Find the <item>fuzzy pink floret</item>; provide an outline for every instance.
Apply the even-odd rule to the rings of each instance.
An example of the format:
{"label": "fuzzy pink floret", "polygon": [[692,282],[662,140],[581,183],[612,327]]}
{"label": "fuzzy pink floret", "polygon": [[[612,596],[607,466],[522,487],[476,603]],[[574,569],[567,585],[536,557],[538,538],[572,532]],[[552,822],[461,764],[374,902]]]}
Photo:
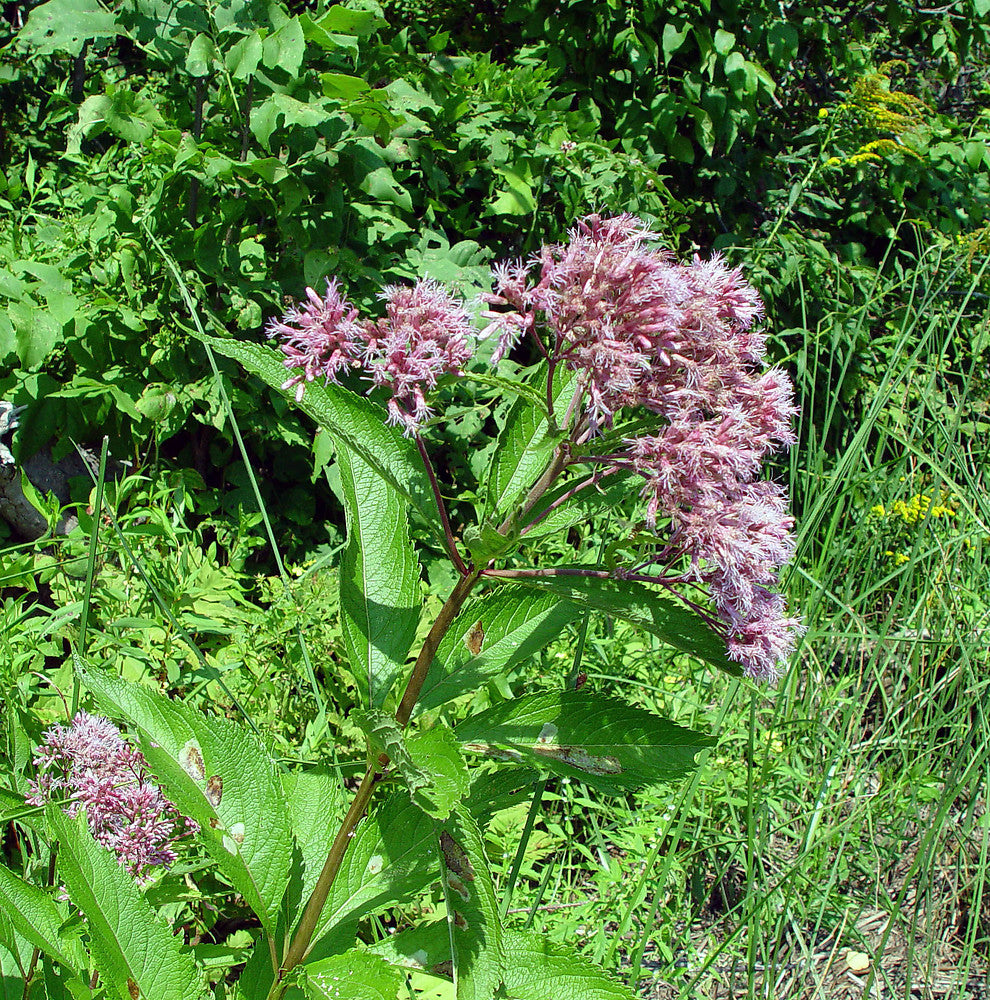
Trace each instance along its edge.
{"label": "fuzzy pink floret", "polygon": [[433,414],[426,397],[435,388],[439,377],[445,374],[461,374],[472,353],[475,335],[465,304],[432,279],[424,279],[411,287],[387,286],[378,296],[385,302],[386,316],[379,320],[359,319],[357,310],[342,296],[336,280],[327,282],[327,293],[322,299],[311,289],[307,289],[307,300],[287,312],[282,319],[268,323],[268,336],[279,338],[286,368],[299,372],[285,382],[283,388],[296,387],[296,399],[301,400],[306,383],[318,378],[339,384],[341,374],[351,369],[361,369],[372,384],[388,389],[388,423],[402,425],[405,434],[413,434]]}
{"label": "fuzzy pink floret", "polygon": [[296,386],[296,399],[301,401],[306,383],[319,378],[337,383],[340,372],[360,365],[359,358],[365,346],[365,337],[357,318],[358,312],[342,295],[337,280],[327,280],[327,289],[323,298],[311,288],[306,288],[306,299],[292,308],[279,320],[273,320],[265,327],[269,338],[279,338],[286,369],[299,371],[282,385],[283,390]]}

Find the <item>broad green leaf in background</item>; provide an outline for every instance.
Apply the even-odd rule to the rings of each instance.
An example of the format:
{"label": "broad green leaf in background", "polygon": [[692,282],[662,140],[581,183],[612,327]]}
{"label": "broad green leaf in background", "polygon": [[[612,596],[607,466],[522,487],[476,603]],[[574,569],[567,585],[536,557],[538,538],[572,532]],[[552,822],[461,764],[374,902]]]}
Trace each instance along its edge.
{"label": "broad green leaf in background", "polygon": [[502,703],[464,720],[455,730],[465,748],[500,760],[514,760],[578,779],[602,791],[616,794],[636,789],[661,780],[678,780],[695,767],[695,754],[714,743],[711,738],[678,725],[669,720],[596,692],[586,690],[530,695]]}
{"label": "broad green leaf in background", "polygon": [[404,971],[388,963],[378,956],[362,951],[352,950],[343,954],[333,956],[305,966],[304,988],[307,1000],[389,1000],[394,1000],[405,979]]}
{"label": "broad green leaf in background", "polygon": [[264,65],[270,69],[281,69],[291,77],[297,77],[302,64],[305,52],[305,38],[298,17],[292,17],[263,40],[262,58]]}
{"label": "broad green leaf in background", "polygon": [[409,794],[405,790],[394,793],[360,822],[332,887],[314,936],[314,943],[325,937],[317,951],[340,951],[352,946],[358,922],[378,910],[399,904],[419,892],[437,878],[435,857],[431,853],[435,840],[434,821],[410,801]]}
{"label": "broad green leaf in background", "polygon": [[419,567],[408,529],[406,499],[330,429],[335,441],[347,526],[347,542],[340,569],[340,603],[343,633],[352,673],[366,705],[380,708],[405,663],[416,634],[420,606]]}
{"label": "broad green leaf in background", "polygon": [[[402,494],[436,529],[438,538],[443,538],[437,523],[438,516],[428,477],[416,447],[396,428],[385,424],[383,410],[364,398],[339,386],[307,383],[302,400],[297,405],[321,426],[331,431],[383,479]],[[273,388],[288,393],[281,389],[288,375],[278,353],[261,345],[210,337],[204,340],[217,352],[234,359]]]}
{"label": "broad green leaf in background", "polygon": [[104,7],[98,0],[50,0],[31,9],[26,23],[17,36],[19,42],[29,47],[34,55],[44,55],[61,52],[77,57],[87,41],[111,39],[122,32],[118,28],[115,15]]}
{"label": "broad green leaf in background", "polygon": [[245,80],[254,75],[263,53],[263,44],[260,32],[256,29],[250,33],[244,36],[226,52],[225,61],[227,68],[234,79]]}
{"label": "broad green leaf in background", "polygon": [[321,16],[318,22],[320,26],[327,31],[353,35],[359,37],[371,35],[379,29],[387,26],[388,22],[371,11],[355,9],[340,5],[334,5]]}
{"label": "broad green leaf in background", "polygon": [[200,33],[193,40],[186,55],[185,66],[187,72],[193,77],[203,77],[211,74],[217,58],[216,46],[212,38],[207,33]]}
{"label": "broad green leaf in background", "polygon": [[505,993],[514,1000],[634,1000],[634,993],[628,986],[613,979],[602,970],[564,945],[552,943],[543,935],[536,932],[507,931],[505,935],[506,962],[505,981]]}
{"label": "broad green leaf in background", "polygon": [[54,836],[59,842],[59,870],[73,905],[84,912],[92,951],[103,980],[124,1000],[139,996],[164,1000],[192,1000],[206,995],[203,985],[191,955],[180,951],[181,940],[159,919],[141,894],[133,878],[119,864],[111,852],[93,839],[82,812],[74,819],[68,818],[57,805],[48,806],[47,817]]}
{"label": "broad green leaf in background", "polygon": [[534,180],[531,170],[527,164],[516,164],[510,167],[499,167],[494,170],[503,179],[503,185],[499,191],[491,207],[492,213],[502,215],[531,215],[536,209],[537,205],[534,189]]}
{"label": "broad green leaf in background", "polygon": [[502,588],[472,601],[463,609],[439,645],[416,707],[417,712],[438,706],[454,698],[476,691],[493,677],[532,656],[554,639],[566,625],[581,613],[580,606],[551,594],[536,595],[529,589]]}
{"label": "broad green leaf in background", "polygon": [[[513,584],[552,593],[586,608],[590,608],[637,624],[675,648],[698,657],[717,668],[735,676],[740,676],[743,672],[740,666],[728,659],[724,640],[714,632],[695,614],[674,600],[644,585],[626,580],[606,579],[576,575],[563,575],[514,579]],[[587,566],[570,568],[588,570]]]}
{"label": "broad green leaf in background", "polygon": [[61,928],[66,919],[50,894],[41,888],[24,880],[4,866],[0,864],[0,907],[15,929],[34,946],[70,969],[84,968],[85,957],[78,938],[62,936]]}
{"label": "broad green leaf in background", "polygon": [[256,914],[265,928],[273,933],[289,878],[292,849],[288,812],[274,761],[251,732],[223,717],[209,717],[181,702],[172,700],[141,685],[125,683],[113,675],[80,668],[80,677],[108,713],[125,715],[139,731],[141,747],[150,767],[177,808],[200,824],[200,839],[213,859]]}
{"label": "broad green leaf in background", "polygon": [[[486,510],[488,517],[503,516],[520,500],[525,489],[533,484],[548,464],[557,441],[548,431],[545,404],[538,405],[521,395],[512,406],[500,435],[487,477],[488,487]],[[555,415],[559,422],[576,389],[577,375],[559,369],[556,375],[553,394]],[[546,377],[540,382],[535,382],[534,387],[541,398],[546,398]]]}
{"label": "broad green leaf in background", "polygon": [[441,878],[447,905],[447,921],[456,996],[457,1000],[490,1000],[501,983],[505,970],[503,931],[497,905],[494,886],[484,847],[484,839],[475,821],[466,810],[456,808],[447,821],[437,824],[437,851],[440,860]]}

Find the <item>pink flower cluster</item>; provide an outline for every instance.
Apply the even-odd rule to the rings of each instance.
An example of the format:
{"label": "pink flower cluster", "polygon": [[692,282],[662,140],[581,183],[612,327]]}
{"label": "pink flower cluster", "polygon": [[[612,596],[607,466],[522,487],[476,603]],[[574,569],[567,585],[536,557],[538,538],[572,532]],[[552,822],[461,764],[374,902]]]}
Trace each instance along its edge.
{"label": "pink flower cluster", "polygon": [[732,655],[754,678],[775,679],[793,650],[801,623],[787,614],[783,599],[770,589],[794,549],[784,490],[758,478],[766,454],[793,443],[793,387],[782,370],[759,371],[766,358],[765,338],[753,325],[763,312],[760,299],[738,269],[727,268],[720,256],[681,265],[649,244],[659,237],[630,214],[608,219],[592,215],[580,222],[565,245],[546,246],[528,263],[503,264],[495,269],[495,294],[488,296],[490,329],[499,333],[498,357],[525,332],[547,333],[549,360],[579,372],[585,399],[586,437],[610,427],[618,410],[642,406],[662,419],[656,434],[627,439],[625,450],[596,459],[613,467],[632,469],[643,477],[648,523],[667,522],[663,548],[655,561],[668,569],[686,560],[687,570],[662,580],[706,583]]}
{"label": "pink flower cluster", "polygon": [[[115,853],[120,864],[140,880],[151,866],[170,866],[177,856],[171,847],[178,834],[177,828],[183,819],[174,806],[148,778],[143,755],[124,741],[118,729],[105,719],[79,711],[69,726],[56,725],[47,730],[34,758],[38,773],[26,802],[33,805],[66,801],[65,812],[73,817],[85,806],[88,825],[95,839]],[[196,829],[192,820],[184,819],[188,830]]]}
{"label": "pink flower cluster", "polygon": [[305,384],[319,378],[338,384],[341,372],[360,367],[373,384],[389,391],[388,409],[389,423],[401,425],[407,435],[413,435],[432,414],[427,398],[443,374],[461,374],[473,351],[473,332],[470,317],[462,301],[458,300],[437,282],[424,278],[411,287],[388,286],[379,294],[385,305],[386,316],[378,320],[358,320],[358,311],[342,296],[338,282],[328,280],[326,295],[321,298],[313,289],[307,288],[307,299],[267,326],[268,337],[279,337],[285,368],[299,371],[284,383],[283,388],[296,387],[296,400],[302,399]]}

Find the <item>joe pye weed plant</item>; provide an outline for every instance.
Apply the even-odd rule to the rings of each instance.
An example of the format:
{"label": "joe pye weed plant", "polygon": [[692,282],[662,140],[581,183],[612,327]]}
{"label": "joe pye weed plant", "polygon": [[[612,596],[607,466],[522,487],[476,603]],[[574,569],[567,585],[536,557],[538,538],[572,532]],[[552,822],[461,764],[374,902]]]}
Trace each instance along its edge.
{"label": "joe pye weed plant", "polygon": [[[85,715],[47,735],[30,801],[45,805],[45,822],[30,820],[37,845],[59,843],[49,872],[0,870],[0,888],[16,931],[29,945],[25,976],[40,968],[58,996],[205,997],[206,950],[182,940],[154,908],[148,869],[200,851],[207,866],[254,911],[261,933],[212,995],[254,1000],[289,996],[385,998],[438,990],[461,998],[631,997],[630,991],[579,957],[530,931],[509,929],[484,850],[485,820],[541,774],[576,778],[602,794],[622,794],[688,773],[708,737],[587,688],[525,693],[464,716],[450,704],[495,680],[593,611],[624,619],[720,669],[772,682],[786,664],[802,628],[774,588],[777,571],[792,553],[791,522],[782,488],[759,477],[765,456],[792,443],[793,393],[786,373],[766,369],[758,294],[718,257],[679,264],[656,248],[657,234],[629,215],[581,220],[563,245],[545,246],[532,260],[501,263],[480,308],[487,325],[479,335],[468,304],[431,279],[381,290],[382,317],[365,318],[333,279],[267,326],[278,349],[203,335],[204,342],[289,394],[331,436],[349,532],[339,568],[343,638],[361,705],[350,717],[366,736],[367,758],[361,782],[348,783],[320,768],[285,769],[249,727],[77,662],[80,681],[105,716],[125,720],[137,747],[126,745],[113,726]],[[459,378],[511,399],[476,500],[477,523],[456,526],[429,451],[441,387]],[[580,551],[569,564],[539,564],[539,541],[603,513],[636,508],[641,526],[603,544],[599,561]],[[457,580],[427,632],[410,510],[449,557]],[[153,827],[107,805],[107,794],[130,804],[148,772],[157,784],[141,792],[183,837],[142,852],[131,842]],[[418,898],[438,884],[440,893],[422,921],[386,937],[367,932],[367,917]],[[498,360],[525,349],[540,362],[505,378]],[[103,741],[97,754],[83,736],[96,731]]]}

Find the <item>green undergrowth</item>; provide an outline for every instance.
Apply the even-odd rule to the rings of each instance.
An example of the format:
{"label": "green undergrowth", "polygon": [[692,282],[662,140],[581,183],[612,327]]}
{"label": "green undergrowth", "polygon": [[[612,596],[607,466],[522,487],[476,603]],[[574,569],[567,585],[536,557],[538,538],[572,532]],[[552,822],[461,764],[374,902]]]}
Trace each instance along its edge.
{"label": "green undergrowth", "polygon": [[[930,982],[949,961],[956,971],[949,995],[963,998],[990,962],[988,911],[990,736],[987,631],[990,626],[990,505],[983,473],[987,463],[985,352],[988,320],[979,318],[984,274],[936,246],[909,272],[895,270],[874,299],[837,301],[833,315],[802,337],[791,360],[803,398],[798,445],[782,467],[799,514],[797,555],[784,586],[809,627],[792,669],[774,691],[707,671],[628,625],[612,622],[572,634],[451,708],[459,716],[533,690],[573,685],[622,696],[719,739],[686,785],[655,785],[634,797],[605,798],[568,779],[552,779],[502,799],[487,828],[487,845],[499,886],[513,885],[506,918],[511,926],[536,928],[551,941],[579,943],[588,955],[637,985],[643,995],[710,996],[732,976],[740,995],[764,995],[765,984],[786,979],[794,997],[824,991],[849,950],[870,956],[869,976],[894,992]],[[278,575],[253,571],[251,554],[269,541],[262,516],[247,504],[233,522],[200,478],[150,471],[107,486],[92,584],[86,568],[96,489],[78,509],[78,532],[4,551],[2,648],[10,760],[23,762],[45,726],[64,717],[74,686],[66,652],[84,638],[91,656],[126,677],[247,718],[287,765],[359,758],[362,737],[347,719],[357,688],[338,666],[342,644],[336,604],[337,549],[332,545]],[[405,925],[411,913],[396,909],[362,929],[369,942]],[[623,528],[614,521],[576,527],[588,545]],[[176,914],[214,926],[198,903],[175,900]],[[854,360],[859,367],[857,391],[845,404],[843,386]],[[884,342],[871,331],[880,307],[889,308]],[[439,912],[437,897],[426,895],[416,912]],[[859,408],[855,428],[839,410],[845,405]],[[511,847],[529,823],[521,855]],[[88,609],[87,636],[80,636],[82,606]]]}

